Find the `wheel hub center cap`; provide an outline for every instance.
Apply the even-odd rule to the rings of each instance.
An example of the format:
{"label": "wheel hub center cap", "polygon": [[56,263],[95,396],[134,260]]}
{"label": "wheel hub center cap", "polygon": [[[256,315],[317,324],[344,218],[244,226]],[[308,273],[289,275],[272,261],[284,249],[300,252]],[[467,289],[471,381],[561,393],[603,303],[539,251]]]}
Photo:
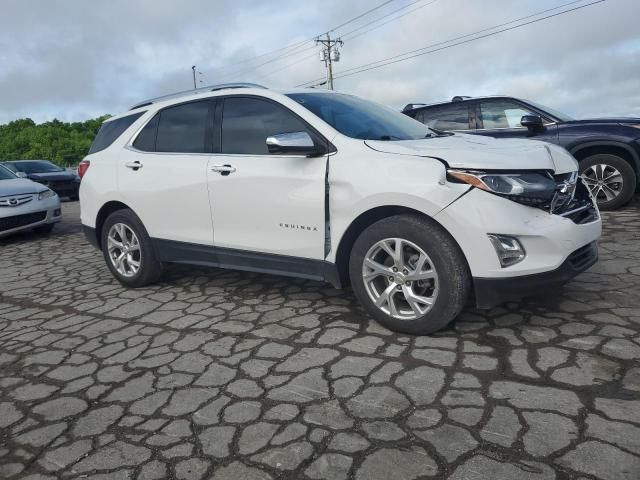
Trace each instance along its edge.
{"label": "wheel hub center cap", "polygon": [[394,277],[394,279],[395,283],[399,284],[403,284],[405,283],[405,279],[404,275],[400,273],[396,273]]}

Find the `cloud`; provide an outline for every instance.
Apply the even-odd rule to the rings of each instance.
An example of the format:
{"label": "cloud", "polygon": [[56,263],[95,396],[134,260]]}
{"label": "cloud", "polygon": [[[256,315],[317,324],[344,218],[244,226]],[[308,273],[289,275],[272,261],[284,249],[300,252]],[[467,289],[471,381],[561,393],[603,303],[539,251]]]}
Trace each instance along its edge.
{"label": "cloud", "polygon": [[[69,0],[64,2],[4,0],[0,28],[0,124],[17,118],[80,120],[106,113],[117,113],[143,98],[191,88],[191,65],[198,64],[199,80],[209,83],[232,80],[257,81],[278,88],[287,88],[308,80],[324,77],[324,67],[310,38],[371,8],[375,3],[365,0],[346,2],[338,0],[284,0],[277,2],[211,0],[152,0],[96,2]],[[454,95],[484,95],[502,93],[528,98],[580,117],[594,115],[640,115],[640,37],[637,26],[640,10],[637,0],[610,0],[605,3],[502,34],[335,81],[339,90],[362,95],[400,109],[405,103],[447,100]],[[499,0],[439,0],[434,3],[422,0],[423,8],[361,36],[345,39],[340,63],[335,66],[337,76],[343,70],[462,35],[559,5],[567,0],[533,0],[510,2]],[[343,34],[412,1],[397,0],[332,34]],[[301,46],[267,55],[263,53],[309,39]],[[242,61],[260,54],[254,61]]]}

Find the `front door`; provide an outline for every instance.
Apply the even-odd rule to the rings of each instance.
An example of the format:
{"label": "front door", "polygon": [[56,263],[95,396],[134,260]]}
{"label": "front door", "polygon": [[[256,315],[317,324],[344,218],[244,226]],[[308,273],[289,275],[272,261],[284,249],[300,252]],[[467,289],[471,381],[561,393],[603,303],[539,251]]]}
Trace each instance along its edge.
{"label": "front door", "polygon": [[218,248],[282,255],[320,260],[324,258],[325,232],[325,185],[327,156],[312,157],[270,154],[266,142],[268,136],[282,133],[306,131],[315,139],[319,138],[303,120],[280,104],[264,98],[244,96],[230,96],[225,99],[216,112],[215,140],[218,152],[212,155],[207,172],[214,230],[214,245]]}
{"label": "front door", "polygon": [[557,126],[549,119],[542,117],[544,125],[543,130],[534,133],[520,124],[522,116],[527,115],[538,115],[540,114],[529,109],[524,105],[509,99],[486,99],[475,104],[476,126],[476,131],[469,132],[497,138],[524,138],[536,140],[541,140],[558,144]]}
{"label": "front door", "polygon": [[182,104],[161,110],[140,132],[130,148],[124,149],[118,165],[118,181],[124,200],[141,219],[150,236],[154,238],[211,246],[213,242],[213,231],[206,175],[211,151],[210,130],[206,127],[212,116],[211,102],[206,100]]}

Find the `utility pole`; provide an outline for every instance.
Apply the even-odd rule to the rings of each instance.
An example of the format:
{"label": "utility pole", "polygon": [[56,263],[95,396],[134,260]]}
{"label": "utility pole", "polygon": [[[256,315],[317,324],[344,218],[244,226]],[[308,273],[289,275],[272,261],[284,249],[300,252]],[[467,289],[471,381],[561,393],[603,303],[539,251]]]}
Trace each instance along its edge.
{"label": "utility pole", "polygon": [[192,67],[193,85],[194,90],[197,88],[196,83],[196,65],[193,65]]}
{"label": "utility pole", "polygon": [[324,61],[326,70],[327,78],[326,83],[328,89],[333,90],[334,86],[333,81],[333,73],[332,66],[333,62],[338,62],[340,59],[340,53],[338,47],[343,45],[343,41],[341,39],[331,40],[329,33],[326,34],[326,39],[316,38],[316,44],[321,44],[322,48],[320,57],[321,61]]}

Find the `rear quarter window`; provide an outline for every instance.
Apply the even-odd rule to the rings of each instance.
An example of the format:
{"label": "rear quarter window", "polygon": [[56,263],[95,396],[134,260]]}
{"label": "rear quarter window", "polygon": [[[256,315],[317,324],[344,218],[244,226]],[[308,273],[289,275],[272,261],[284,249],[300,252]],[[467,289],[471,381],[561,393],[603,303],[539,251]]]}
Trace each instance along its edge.
{"label": "rear quarter window", "polygon": [[140,112],[103,123],[98,132],[89,150],[89,154],[98,152],[107,148],[131,126],[136,120],[142,116],[145,112]]}

